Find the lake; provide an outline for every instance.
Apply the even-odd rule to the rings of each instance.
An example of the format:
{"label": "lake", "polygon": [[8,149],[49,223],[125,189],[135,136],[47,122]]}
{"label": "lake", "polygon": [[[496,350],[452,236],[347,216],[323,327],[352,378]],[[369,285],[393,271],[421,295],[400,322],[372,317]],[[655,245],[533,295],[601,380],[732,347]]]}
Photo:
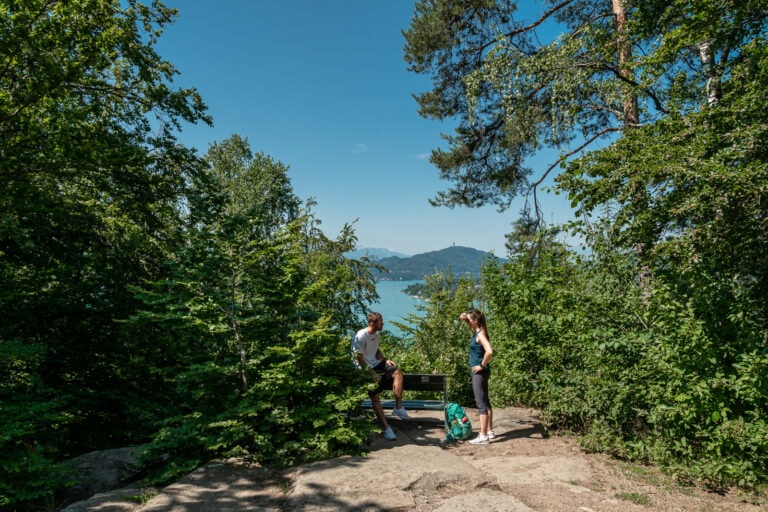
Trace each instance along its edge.
{"label": "lake", "polygon": [[397,335],[403,335],[402,331],[395,326],[392,321],[399,321],[406,324],[404,317],[409,314],[416,314],[423,315],[423,312],[416,310],[416,304],[424,304],[424,301],[416,299],[402,292],[408,286],[412,284],[423,283],[420,279],[410,281],[380,281],[376,283],[376,289],[380,299],[380,303],[375,303],[370,306],[372,310],[380,312],[384,320],[384,329],[392,332]]}

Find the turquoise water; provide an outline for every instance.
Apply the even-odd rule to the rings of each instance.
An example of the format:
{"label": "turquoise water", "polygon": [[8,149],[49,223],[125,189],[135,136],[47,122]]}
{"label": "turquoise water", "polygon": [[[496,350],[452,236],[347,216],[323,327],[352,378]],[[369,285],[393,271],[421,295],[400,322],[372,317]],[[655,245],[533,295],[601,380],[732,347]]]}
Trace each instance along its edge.
{"label": "turquoise water", "polygon": [[376,283],[376,288],[380,298],[380,302],[371,305],[371,309],[382,314],[384,321],[384,329],[399,335],[403,334],[392,322],[393,320],[403,323],[407,323],[404,318],[407,314],[414,314],[423,315],[423,312],[417,310],[416,304],[424,304],[424,302],[409,296],[402,292],[409,285],[424,282],[419,280],[412,281],[380,281]]}

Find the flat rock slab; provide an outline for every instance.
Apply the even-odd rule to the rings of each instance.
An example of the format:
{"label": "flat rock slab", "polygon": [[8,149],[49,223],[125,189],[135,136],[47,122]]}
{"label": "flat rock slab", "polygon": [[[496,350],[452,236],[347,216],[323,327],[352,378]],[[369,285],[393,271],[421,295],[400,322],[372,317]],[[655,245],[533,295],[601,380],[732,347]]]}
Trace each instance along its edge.
{"label": "flat rock slab", "polygon": [[532,457],[510,456],[488,457],[473,461],[479,469],[492,473],[500,483],[511,484],[536,484],[549,483],[553,485],[562,485],[575,488],[574,482],[582,481],[589,478],[591,471],[588,462],[584,459],[560,456],[538,456]]}
{"label": "flat rock slab", "polygon": [[[388,442],[379,434],[371,435],[369,455],[361,457],[342,457],[301,466],[285,472],[272,471],[238,460],[211,462],[164,489],[143,506],[134,499],[120,503],[120,494],[100,495],[80,504],[71,512],[219,512],[250,511],[273,512],[302,511],[363,511],[464,512],[472,510],[510,512],[556,511],[561,512],[674,512],[706,510],[713,512],[764,512],[765,507],[740,500],[691,490],[686,493],[626,477],[620,468],[601,456],[589,456],[580,452],[577,444],[561,438],[549,438],[534,411],[520,408],[494,410],[495,439],[489,445],[477,446],[465,442],[445,444],[442,411],[410,411],[412,420],[390,419],[398,439]],[[476,432],[479,423],[476,410],[467,410]],[[135,498],[142,490],[122,490]]]}
{"label": "flat rock slab", "polygon": [[509,494],[497,490],[489,489],[479,489],[472,493],[455,496],[441,500],[437,506],[431,509],[434,512],[456,512],[479,511],[487,512],[491,511],[496,512],[537,512],[529,507]]}
{"label": "flat rock slab", "polygon": [[181,480],[164,488],[161,493],[153,498],[139,510],[143,512],[222,512],[255,511],[273,512],[281,511],[281,500],[274,497],[281,495],[280,491],[290,485],[281,477],[275,475],[263,468],[224,462],[214,462],[197,469]]}
{"label": "flat rock slab", "polygon": [[148,490],[136,487],[126,487],[115,490],[96,494],[88,499],[77,502],[70,505],[63,509],[62,512],[132,512],[140,508],[141,504],[141,496],[149,492],[157,494],[158,490]]}
{"label": "flat rock slab", "polygon": [[433,495],[450,491],[461,492],[473,490],[491,484],[488,476],[478,470],[472,465],[436,446],[411,445],[376,451],[365,457],[344,457],[302,466],[288,476],[295,483],[288,495],[288,509],[318,512],[346,510],[373,511],[414,508],[417,495]]}

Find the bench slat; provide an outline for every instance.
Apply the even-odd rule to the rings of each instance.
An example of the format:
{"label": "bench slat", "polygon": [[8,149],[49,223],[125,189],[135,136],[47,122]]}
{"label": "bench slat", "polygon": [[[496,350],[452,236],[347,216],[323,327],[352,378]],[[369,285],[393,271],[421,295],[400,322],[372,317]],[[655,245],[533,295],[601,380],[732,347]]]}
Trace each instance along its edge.
{"label": "bench slat", "polygon": [[[441,400],[409,400],[403,399],[403,405],[406,410],[444,410],[446,404]],[[386,411],[395,407],[395,400],[381,400],[382,408]],[[362,402],[362,407],[369,409],[373,407],[369,398]]]}
{"label": "bench slat", "polygon": [[443,391],[446,387],[446,380],[445,375],[437,374],[404,374],[404,378],[403,385],[405,390],[424,391]]}
{"label": "bench slat", "polygon": [[[443,392],[442,401],[438,400],[403,400],[403,404],[406,409],[423,409],[440,410],[444,408],[448,401],[447,396],[447,379],[445,374],[404,374],[403,387],[404,391],[426,391]],[[381,400],[384,409],[394,407],[395,400]],[[369,399],[363,402],[363,407],[368,408],[373,407]]]}

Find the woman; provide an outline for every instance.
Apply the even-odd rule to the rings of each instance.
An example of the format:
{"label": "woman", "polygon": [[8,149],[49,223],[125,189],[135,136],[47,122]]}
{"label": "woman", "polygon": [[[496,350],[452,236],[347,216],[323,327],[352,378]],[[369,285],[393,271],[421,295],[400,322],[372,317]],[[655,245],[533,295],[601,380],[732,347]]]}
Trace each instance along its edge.
{"label": "woman", "polygon": [[476,309],[460,314],[460,319],[465,322],[472,328],[474,333],[470,343],[469,358],[472,375],[473,392],[480,417],[480,432],[476,438],[469,441],[470,444],[479,445],[489,445],[489,440],[495,437],[493,430],[493,412],[488,393],[488,382],[490,374],[490,361],[493,351],[490,343],[484,314]]}

